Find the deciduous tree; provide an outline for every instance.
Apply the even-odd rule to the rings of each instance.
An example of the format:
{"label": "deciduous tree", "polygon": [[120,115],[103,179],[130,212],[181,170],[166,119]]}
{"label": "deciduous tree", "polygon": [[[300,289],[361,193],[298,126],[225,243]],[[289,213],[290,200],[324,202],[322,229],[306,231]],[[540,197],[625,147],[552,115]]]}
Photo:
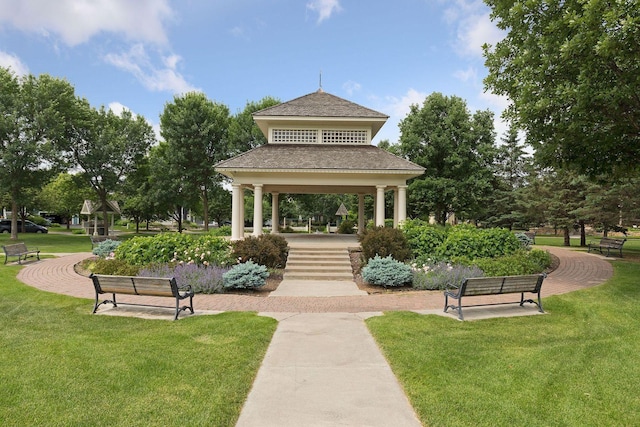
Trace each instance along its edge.
{"label": "deciduous tree", "polygon": [[65,140],[65,128],[69,111],[74,100],[74,88],[67,82],[44,74],[37,77],[30,75],[19,78],[8,69],[0,67],[0,186],[10,195],[12,216],[11,239],[17,239],[17,228],[18,208],[24,204],[25,188],[41,188],[53,176],[60,165],[59,158],[56,154],[56,143]]}
{"label": "deciduous tree", "polygon": [[465,101],[456,96],[448,97],[438,93],[433,93],[426,98],[422,106],[412,105],[409,115],[400,123],[401,136],[399,145],[400,153],[406,158],[424,167],[425,173],[411,182],[409,186],[409,202],[410,214],[417,217],[435,214],[437,222],[444,224],[450,213],[455,212],[458,217],[475,218],[481,205],[491,190],[492,173],[491,168],[495,154],[495,134],[493,128],[493,114],[487,110],[471,113],[468,109]]}
{"label": "deciduous tree", "polygon": [[600,0],[533,1],[484,0],[492,9],[492,18],[499,28],[506,31],[506,37],[494,46],[485,46],[484,51],[489,74],[485,80],[486,87],[495,93],[509,97],[512,103],[506,114],[526,131],[527,139],[545,164],[557,167],[568,166],[592,177],[603,174],[623,176],[630,174],[637,175],[640,155],[640,9],[637,0],[604,1]]}
{"label": "deciduous tree", "polygon": [[173,169],[175,178],[179,180],[183,191],[201,195],[205,229],[208,230],[209,216],[209,194],[213,187],[221,185],[221,176],[214,171],[214,164],[229,157],[230,147],[228,136],[228,131],[231,120],[228,107],[210,100],[202,93],[192,92],[181,96],[175,96],[173,102],[166,104],[163,112],[160,117],[161,135],[167,143],[167,148],[171,155],[171,161],[165,165]]}

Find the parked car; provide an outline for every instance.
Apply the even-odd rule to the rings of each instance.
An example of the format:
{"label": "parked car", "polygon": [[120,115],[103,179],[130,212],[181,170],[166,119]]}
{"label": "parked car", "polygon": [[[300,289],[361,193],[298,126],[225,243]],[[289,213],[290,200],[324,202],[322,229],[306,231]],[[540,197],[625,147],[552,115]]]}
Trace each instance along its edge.
{"label": "parked car", "polygon": [[[48,229],[46,227],[38,225],[31,221],[27,220],[25,222],[25,227],[24,232],[41,233],[48,233]],[[11,233],[11,219],[2,219],[0,222],[0,233]],[[23,231],[22,224],[22,220],[17,220],[18,233]]]}

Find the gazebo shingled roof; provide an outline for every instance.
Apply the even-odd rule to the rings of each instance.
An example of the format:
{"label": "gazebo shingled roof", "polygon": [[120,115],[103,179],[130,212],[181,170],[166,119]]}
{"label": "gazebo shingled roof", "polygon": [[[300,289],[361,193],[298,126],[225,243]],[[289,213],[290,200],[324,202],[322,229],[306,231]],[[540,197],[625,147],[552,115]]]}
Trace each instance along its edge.
{"label": "gazebo shingled roof", "polygon": [[291,117],[322,117],[345,118],[369,118],[382,119],[387,120],[389,116],[320,90],[286,102],[258,111],[253,114],[254,117],[272,116]]}
{"label": "gazebo shingled roof", "polygon": [[255,148],[230,159],[221,162],[216,165],[216,170],[220,171],[245,170],[243,171],[264,169],[273,170],[311,170],[315,171],[322,170],[358,171],[377,172],[383,171],[398,173],[409,173],[414,176],[423,172],[424,168],[416,164],[396,156],[375,146],[369,145],[331,145],[307,144],[303,145],[291,144],[267,144]]}

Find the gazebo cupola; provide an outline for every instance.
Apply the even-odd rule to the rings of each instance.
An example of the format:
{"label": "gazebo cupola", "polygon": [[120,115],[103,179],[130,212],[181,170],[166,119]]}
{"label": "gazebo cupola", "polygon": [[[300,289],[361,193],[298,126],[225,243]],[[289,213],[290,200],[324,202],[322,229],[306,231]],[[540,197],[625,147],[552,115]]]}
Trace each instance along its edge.
{"label": "gazebo cupola", "polygon": [[[232,240],[242,239],[244,235],[244,189],[254,190],[254,224],[263,224],[262,197],[264,192],[272,193],[272,232],[278,232],[279,212],[278,195],[282,193],[297,194],[359,194],[358,228],[364,230],[364,195],[371,194],[376,199],[374,217],[376,225],[385,225],[384,193],[388,190],[394,191],[394,222],[396,226],[406,219],[406,181],[425,172],[422,167],[371,145],[372,140],[387,120],[388,116],[325,92],[321,90],[254,113],[253,118],[268,140],[267,144],[216,164],[216,170],[232,179],[233,196],[232,221]],[[262,234],[262,227],[255,226],[254,235]]]}

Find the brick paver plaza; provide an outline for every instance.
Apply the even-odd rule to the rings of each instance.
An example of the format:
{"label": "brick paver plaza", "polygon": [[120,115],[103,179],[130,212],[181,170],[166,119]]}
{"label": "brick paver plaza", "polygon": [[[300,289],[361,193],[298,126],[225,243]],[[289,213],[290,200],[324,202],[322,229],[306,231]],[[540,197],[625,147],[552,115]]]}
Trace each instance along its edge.
{"label": "brick paver plaza", "polygon": [[[444,307],[442,291],[414,291],[412,292],[395,292],[358,296],[332,297],[262,297],[232,294],[197,295],[194,299],[195,310],[218,311],[296,312],[346,312],[350,313],[407,310],[430,310]],[[612,265],[601,256],[557,247],[537,247],[547,250],[560,259],[560,266],[546,278],[542,287],[542,297],[565,293],[597,285],[609,279],[613,273]],[[74,264],[89,256],[88,252],[61,256],[30,264],[20,271],[17,278],[30,286],[46,291],[82,298],[94,299],[95,294],[91,280],[76,273],[73,268]],[[118,301],[155,305],[169,305],[166,298],[134,297],[123,295],[118,297]],[[485,303],[505,301],[513,301],[513,296],[474,297],[474,303]],[[87,309],[91,309],[92,305],[88,304]]]}

